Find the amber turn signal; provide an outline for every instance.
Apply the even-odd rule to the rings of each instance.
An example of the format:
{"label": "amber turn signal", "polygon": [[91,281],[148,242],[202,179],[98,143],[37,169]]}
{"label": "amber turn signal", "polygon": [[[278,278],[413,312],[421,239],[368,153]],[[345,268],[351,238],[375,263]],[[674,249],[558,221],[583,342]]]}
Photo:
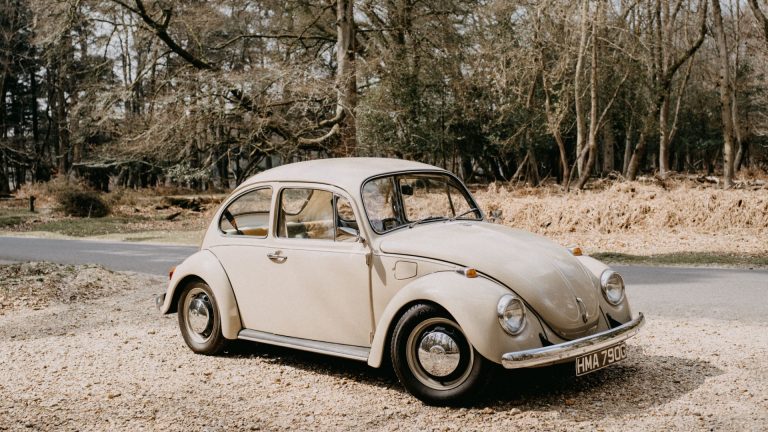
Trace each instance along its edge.
{"label": "amber turn signal", "polygon": [[173,275],[175,271],[176,267],[174,266],[169,269],[169,280],[172,279]]}
{"label": "amber turn signal", "polygon": [[458,270],[458,273],[463,274],[465,277],[470,278],[475,278],[479,275],[478,274],[477,270],[474,268],[464,268]]}
{"label": "amber turn signal", "polygon": [[582,256],[583,254],[583,253],[581,248],[577,246],[573,246],[568,248],[572,255],[575,256]]}

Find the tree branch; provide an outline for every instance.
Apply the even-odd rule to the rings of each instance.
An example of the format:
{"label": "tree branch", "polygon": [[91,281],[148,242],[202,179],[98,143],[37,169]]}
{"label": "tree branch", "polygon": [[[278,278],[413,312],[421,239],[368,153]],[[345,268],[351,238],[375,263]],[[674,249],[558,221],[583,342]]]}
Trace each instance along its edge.
{"label": "tree branch", "polygon": [[765,39],[768,44],[768,20],[765,15],[760,8],[756,0],[748,0],[750,6],[757,20],[762,26],[763,34]]}
{"label": "tree branch", "polygon": [[243,39],[252,39],[256,38],[261,39],[289,39],[301,41],[307,40],[314,41],[331,42],[335,43],[335,39],[325,36],[310,36],[287,34],[277,34],[273,35],[261,34],[243,34],[234,37],[223,43],[212,48],[214,50],[221,50]]}
{"label": "tree branch", "polygon": [[175,41],[169,34],[167,30],[172,14],[172,9],[164,9],[163,12],[162,22],[155,21],[149,14],[144,5],[142,0],[134,0],[136,7],[132,7],[120,0],[111,0],[120,5],[140,17],[145,23],[174,53],[178,55],[194,67],[203,70],[212,70],[216,69],[213,65],[195,56],[175,42]]}
{"label": "tree branch", "polygon": [[693,56],[703,43],[707,32],[706,18],[708,6],[708,1],[703,1],[704,5],[700,13],[700,30],[698,38],[690,48],[678,58],[666,72],[663,77],[662,84],[664,88],[668,88],[673,78],[677,71],[689,58]]}

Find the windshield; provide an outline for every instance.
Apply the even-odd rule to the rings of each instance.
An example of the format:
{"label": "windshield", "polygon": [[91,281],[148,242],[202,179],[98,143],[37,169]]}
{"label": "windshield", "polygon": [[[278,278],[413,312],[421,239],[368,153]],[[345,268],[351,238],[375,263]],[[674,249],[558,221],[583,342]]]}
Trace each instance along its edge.
{"label": "windshield", "polygon": [[451,176],[439,173],[419,173],[394,175],[376,178],[365,183],[362,190],[363,203],[372,228],[379,234],[404,226],[412,226],[418,223],[456,218],[461,219],[480,220],[482,216],[474,201],[463,185]]}

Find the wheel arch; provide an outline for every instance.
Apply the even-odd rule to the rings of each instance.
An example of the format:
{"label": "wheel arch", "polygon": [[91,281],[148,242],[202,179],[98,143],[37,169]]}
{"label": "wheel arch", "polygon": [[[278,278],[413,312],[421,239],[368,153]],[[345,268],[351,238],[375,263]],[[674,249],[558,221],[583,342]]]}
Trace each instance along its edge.
{"label": "wheel arch", "polygon": [[207,250],[202,250],[189,257],[177,267],[169,283],[163,304],[160,308],[162,315],[176,312],[178,299],[185,287],[190,283],[197,280],[204,282],[211,288],[215,297],[221,321],[222,333],[226,339],[237,339],[237,335],[243,328],[235,296],[227,274],[215,255]]}
{"label": "wheel arch", "polygon": [[469,341],[482,356],[497,364],[501,361],[501,350],[509,345],[511,340],[500,327],[496,313],[496,306],[500,297],[509,293],[508,289],[486,278],[469,278],[452,271],[434,272],[416,280],[401,289],[389,302],[377,323],[367,364],[373,367],[381,367],[390,347],[392,333],[398,321],[409,308],[416,304],[423,303],[435,305],[443,310],[456,321]]}
{"label": "wheel arch", "polygon": [[446,309],[439,304],[431,300],[419,299],[414,299],[400,307],[390,320],[384,336],[383,346],[381,348],[381,359],[379,365],[375,365],[371,364],[370,355],[368,364],[375,367],[381,367],[386,361],[390,360],[387,356],[391,349],[392,338],[396,325],[406,312],[414,306],[421,304],[425,304],[433,306],[445,312],[451,319],[455,319]]}
{"label": "wheel arch", "polygon": [[202,278],[196,275],[187,275],[177,283],[172,296],[169,306],[168,310],[163,313],[166,314],[178,313],[178,301],[181,294],[187,286],[195,282],[202,282],[208,284]]}

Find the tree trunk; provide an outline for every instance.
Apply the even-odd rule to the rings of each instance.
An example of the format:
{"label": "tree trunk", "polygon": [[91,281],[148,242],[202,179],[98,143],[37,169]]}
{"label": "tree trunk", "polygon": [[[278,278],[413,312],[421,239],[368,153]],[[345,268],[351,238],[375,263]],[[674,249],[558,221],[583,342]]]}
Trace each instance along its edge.
{"label": "tree trunk", "polygon": [[730,77],[729,56],[727,48],[727,42],[723,24],[719,0],[712,0],[714,28],[719,57],[720,67],[720,77],[719,75],[720,87],[721,115],[723,126],[723,133],[724,145],[723,150],[724,172],[724,188],[730,188],[733,183],[734,156],[733,152],[734,146],[734,132],[733,115],[731,102],[733,93],[732,87],[730,83]]}
{"label": "tree trunk", "polygon": [[659,112],[659,175],[662,179],[667,177],[669,169],[669,151],[668,147],[669,143],[669,134],[668,125],[670,110],[670,105],[669,94],[663,93],[661,96],[661,102]]}
{"label": "tree trunk", "polygon": [[357,101],[356,70],[355,62],[356,50],[355,40],[356,36],[354,17],[354,0],[337,0],[337,64],[336,83],[338,95],[337,115],[343,114],[343,118],[340,123],[340,147],[336,153],[346,156],[353,156],[356,152],[356,129],[355,112]]}
{"label": "tree trunk", "polygon": [[[558,147],[562,178],[561,184],[567,191],[569,184],[570,172],[565,144],[560,128],[564,117],[564,113],[554,113],[552,109],[546,77],[546,73],[542,72],[542,88],[545,98],[545,111],[547,119],[547,124],[549,131],[555,140]],[[560,102],[564,104],[565,100]]]}
{"label": "tree trunk", "polygon": [[[598,2],[596,14],[597,18],[593,24],[592,33],[591,61],[590,70],[590,120],[588,136],[588,158],[582,169],[576,189],[582,189],[591,175],[594,166],[598,151],[597,140],[597,133],[600,126],[598,116],[598,90],[597,75],[598,25],[601,25],[602,15],[602,2]],[[583,153],[579,156],[584,157]]]}
{"label": "tree trunk", "polygon": [[[0,196],[6,196],[10,194],[10,190],[9,179],[6,173],[7,163],[6,158],[4,158],[2,153],[0,153]],[[16,185],[17,188],[20,185]]]}
{"label": "tree trunk", "polygon": [[629,166],[630,160],[632,153],[632,146],[633,122],[630,118],[625,135],[625,141],[622,168],[622,172],[626,177]]}
{"label": "tree trunk", "polygon": [[578,176],[582,175],[584,160],[584,155],[583,148],[586,144],[587,134],[584,106],[581,93],[582,91],[582,77],[584,65],[584,59],[587,43],[588,21],[588,12],[589,0],[583,0],[581,12],[580,35],[580,40],[574,79],[574,91],[577,133],[576,150],[577,161],[576,163]]}
{"label": "tree trunk", "polygon": [[749,3],[754,15],[761,27],[761,29],[767,45],[768,45],[768,20],[765,15],[762,11],[758,4],[757,0],[748,0]]}
{"label": "tree trunk", "polygon": [[602,172],[604,175],[614,171],[615,167],[614,164],[615,144],[615,140],[613,126],[611,119],[609,119],[605,124],[602,131],[603,133],[603,143],[602,141],[603,148]]}
{"label": "tree trunk", "polygon": [[653,123],[653,119],[656,117],[656,113],[652,111],[646,118],[643,123],[643,127],[638,138],[638,141],[634,151],[632,153],[625,175],[626,179],[633,182],[636,178],[639,171],[640,164],[644,156],[647,137],[650,132],[651,127]]}

